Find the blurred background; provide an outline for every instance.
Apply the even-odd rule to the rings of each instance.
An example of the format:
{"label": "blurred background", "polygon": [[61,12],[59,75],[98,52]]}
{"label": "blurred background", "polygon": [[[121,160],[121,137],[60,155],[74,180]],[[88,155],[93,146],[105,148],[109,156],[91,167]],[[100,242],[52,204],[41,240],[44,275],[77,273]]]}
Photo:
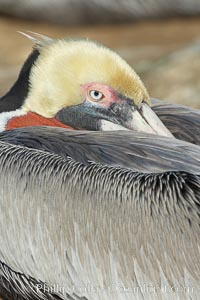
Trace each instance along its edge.
{"label": "blurred background", "polygon": [[123,57],[138,72],[145,84],[151,97],[158,98],[200,108],[200,0],[98,0],[0,0],[0,95],[4,94],[15,80],[24,61],[31,51],[32,42],[16,32],[31,30],[54,38],[69,37],[87,37],[98,41],[113,49]]}

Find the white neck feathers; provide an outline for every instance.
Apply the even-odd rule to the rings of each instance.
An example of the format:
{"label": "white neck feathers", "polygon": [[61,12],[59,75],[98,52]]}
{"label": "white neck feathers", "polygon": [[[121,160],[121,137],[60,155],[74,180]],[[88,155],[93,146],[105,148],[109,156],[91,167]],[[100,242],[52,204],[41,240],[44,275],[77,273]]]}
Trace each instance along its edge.
{"label": "white neck feathers", "polygon": [[21,109],[16,109],[18,110],[6,112],[0,113],[0,132],[4,131],[6,128],[6,124],[7,126],[8,121],[14,117],[22,116],[26,114],[26,112],[25,112]]}

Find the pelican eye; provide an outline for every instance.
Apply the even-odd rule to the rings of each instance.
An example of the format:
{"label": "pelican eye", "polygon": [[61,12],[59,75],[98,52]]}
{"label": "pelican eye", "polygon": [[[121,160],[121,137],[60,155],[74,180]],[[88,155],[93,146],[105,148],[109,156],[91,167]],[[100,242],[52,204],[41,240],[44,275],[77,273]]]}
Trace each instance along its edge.
{"label": "pelican eye", "polygon": [[91,90],[89,93],[92,98],[96,101],[102,100],[104,97],[104,96],[100,91],[96,90]]}

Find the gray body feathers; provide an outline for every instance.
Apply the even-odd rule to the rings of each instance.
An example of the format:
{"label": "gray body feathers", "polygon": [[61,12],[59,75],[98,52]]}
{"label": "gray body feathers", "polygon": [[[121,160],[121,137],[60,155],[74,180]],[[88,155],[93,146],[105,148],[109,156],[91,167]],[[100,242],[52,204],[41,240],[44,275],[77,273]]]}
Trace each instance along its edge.
{"label": "gray body feathers", "polygon": [[[136,293],[130,292],[116,292],[115,286],[135,288],[144,284],[158,287],[154,299],[165,299],[166,295],[158,288],[174,286],[176,287],[191,286],[193,300],[199,295],[199,281],[200,275],[199,234],[200,176],[182,171],[172,171],[154,174],[143,174],[121,167],[103,165],[96,163],[81,163],[70,158],[63,158],[54,154],[18,146],[14,146],[1,142],[0,147],[0,163],[1,167],[0,186],[0,245],[0,260],[13,270],[18,273],[19,282],[15,281],[15,290],[20,294],[26,293],[26,298],[33,299],[31,289],[20,284],[21,273],[52,286],[57,283],[64,288],[65,293],[59,295],[65,299],[120,299],[152,299],[152,295],[140,290]],[[12,281],[7,272],[1,267],[2,279]],[[180,299],[190,299],[191,293],[180,293]],[[38,293],[38,299],[51,299],[46,296]],[[99,287],[100,292],[95,292],[95,288]],[[72,298],[68,298],[67,294],[72,294]],[[178,299],[176,293],[174,299]]]}
{"label": "gray body feathers", "polygon": [[152,108],[154,111],[165,125],[173,134],[176,138],[182,140],[199,145],[200,145],[200,110],[192,108],[178,104],[169,103],[155,99],[152,99]]}
{"label": "gray body feathers", "polygon": [[0,141],[36,149],[43,150],[57,154],[65,158],[71,157],[76,161],[83,163],[87,165],[92,161],[97,163],[128,168],[138,172],[149,173],[158,173],[166,171],[184,171],[195,174],[200,174],[199,168],[200,164],[200,154],[199,147],[186,142],[181,141],[158,136],[153,136],[146,134],[130,131],[107,132],[71,131],[62,128],[50,127],[26,127],[0,133]]}

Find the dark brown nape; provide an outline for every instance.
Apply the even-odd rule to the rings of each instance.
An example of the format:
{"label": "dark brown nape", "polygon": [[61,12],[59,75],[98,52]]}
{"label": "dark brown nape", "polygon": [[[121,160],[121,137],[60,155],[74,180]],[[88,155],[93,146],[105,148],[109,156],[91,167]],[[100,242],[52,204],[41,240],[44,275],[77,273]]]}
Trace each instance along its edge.
{"label": "dark brown nape", "polygon": [[29,87],[29,78],[31,69],[33,65],[37,59],[40,53],[37,49],[34,49],[30,55],[29,55],[24,64],[20,72],[17,80],[8,92],[1,98],[0,99],[0,113],[2,112],[6,112],[15,110],[20,108],[22,105],[28,93]]}

